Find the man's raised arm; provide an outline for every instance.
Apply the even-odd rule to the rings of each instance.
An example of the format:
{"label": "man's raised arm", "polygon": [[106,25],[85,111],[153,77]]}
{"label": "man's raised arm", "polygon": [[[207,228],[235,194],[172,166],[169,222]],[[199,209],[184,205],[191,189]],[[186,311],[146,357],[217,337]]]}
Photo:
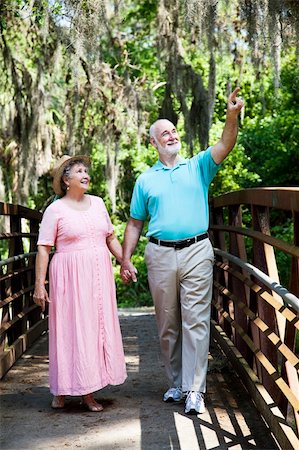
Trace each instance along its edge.
{"label": "man's raised arm", "polygon": [[236,142],[238,131],[238,116],[240,112],[244,105],[243,100],[237,96],[241,88],[238,87],[229,95],[228,100],[226,118],[226,120],[221,138],[211,149],[211,154],[213,159],[216,164],[220,164],[230,152],[233,148]]}

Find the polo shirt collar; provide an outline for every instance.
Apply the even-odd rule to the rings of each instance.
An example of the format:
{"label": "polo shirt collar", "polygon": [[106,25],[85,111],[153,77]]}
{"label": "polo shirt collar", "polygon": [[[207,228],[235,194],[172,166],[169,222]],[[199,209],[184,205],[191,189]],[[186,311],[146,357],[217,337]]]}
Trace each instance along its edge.
{"label": "polo shirt collar", "polygon": [[161,170],[170,170],[174,169],[179,166],[187,164],[187,160],[184,158],[180,156],[179,158],[180,158],[176,166],[172,167],[169,167],[165,166],[159,159],[156,163],[152,168],[156,171]]}

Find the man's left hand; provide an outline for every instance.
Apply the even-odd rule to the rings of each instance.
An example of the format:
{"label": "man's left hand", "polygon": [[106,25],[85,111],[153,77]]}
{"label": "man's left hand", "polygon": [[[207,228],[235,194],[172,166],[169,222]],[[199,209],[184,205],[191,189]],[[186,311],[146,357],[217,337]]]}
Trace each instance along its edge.
{"label": "man's left hand", "polygon": [[239,114],[244,105],[244,102],[242,98],[237,96],[240,90],[240,87],[237,87],[229,96],[228,98],[227,113],[234,113]]}

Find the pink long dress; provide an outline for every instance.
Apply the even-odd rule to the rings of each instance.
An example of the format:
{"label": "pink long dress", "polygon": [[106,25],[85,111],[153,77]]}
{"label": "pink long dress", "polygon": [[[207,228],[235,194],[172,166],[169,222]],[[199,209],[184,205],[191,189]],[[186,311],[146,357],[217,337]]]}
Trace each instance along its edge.
{"label": "pink long dress", "polygon": [[114,231],[102,198],[89,195],[90,205],[88,211],[78,211],[70,208],[61,200],[54,201],[45,211],[40,228],[38,245],[56,246],[56,251],[50,263],[49,276],[50,298],[49,311],[49,371],[50,391],[55,395],[82,395],[97,391],[109,384],[115,385],[123,383],[127,376],[120,327],[117,312],[115,286],[110,254],[106,244],[106,237]]}

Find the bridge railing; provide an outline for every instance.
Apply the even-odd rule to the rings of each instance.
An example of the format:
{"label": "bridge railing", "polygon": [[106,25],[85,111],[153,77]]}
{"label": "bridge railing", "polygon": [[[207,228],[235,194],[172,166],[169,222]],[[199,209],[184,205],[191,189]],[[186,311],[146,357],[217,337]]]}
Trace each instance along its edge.
{"label": "bridge railing", "polygon": [[0,379],[4,375],[19,357],[47,327],[47,317],[42,314],[40,307],[34,304],[32,297],[34,286],[34,281],[36,246],[39,225],[42,215],[41,213],[24,207],[0,202],[0,217],[2,225],[0,231],[0,273],[0,309],[1,317],[0,340]]}
{"label": "bridge railing", "polygon": [[[299,448],[298,434],[299,426],[299,385],[298,381],[299,359],[298,355],[299,301],[299,188],[261,188],[234,192],[215,198],[211,201],[211,223],[210,230],[216,253],[214,284],[214,297],[212,309],[212,332],[241,376],[258,408],[276,437],[282,448]],[[281,234],[287,235],[287,240],[279,238]],[[280,274],[283,278],[283,287],[280,281]]]}

